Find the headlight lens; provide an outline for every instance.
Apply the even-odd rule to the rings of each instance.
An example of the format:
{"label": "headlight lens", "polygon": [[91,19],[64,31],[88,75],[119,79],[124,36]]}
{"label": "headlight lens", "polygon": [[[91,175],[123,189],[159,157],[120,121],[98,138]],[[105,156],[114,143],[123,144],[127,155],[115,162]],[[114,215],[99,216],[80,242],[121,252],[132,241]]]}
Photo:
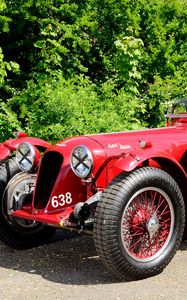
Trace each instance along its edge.
{"label": "headlight lens", "polygon": [[72,152],[70,161],[72,169],[76,175],[82,178],[86,178],[91,172],[93,165],[93,159],[91,151],[86,147],[81,145],[81,146],[76,147]]}
{"label": "headlight lens", "polygon": [[23,171],[27,172],[31,170],[34,164],[35,158],[35,150],[33,146],[29,143],[27,142],[23,142],[17,147],[16,154],[16,159],[17,163],[22,171]]}

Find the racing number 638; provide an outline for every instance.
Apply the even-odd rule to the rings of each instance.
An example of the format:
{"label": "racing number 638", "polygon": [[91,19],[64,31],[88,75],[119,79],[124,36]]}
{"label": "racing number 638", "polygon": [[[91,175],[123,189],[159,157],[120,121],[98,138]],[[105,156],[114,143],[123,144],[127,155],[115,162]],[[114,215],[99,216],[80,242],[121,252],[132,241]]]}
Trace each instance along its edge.
{"label": "racing number 638", "polygon": [[53,196],[51,202],[51,203],[54,209],[55,208],[56,208],[60,206],[62,207],[66,204],[70,204],[72,201],[72,197],[70,192],[65,193],[67,194],[61,194],[57,196]]}

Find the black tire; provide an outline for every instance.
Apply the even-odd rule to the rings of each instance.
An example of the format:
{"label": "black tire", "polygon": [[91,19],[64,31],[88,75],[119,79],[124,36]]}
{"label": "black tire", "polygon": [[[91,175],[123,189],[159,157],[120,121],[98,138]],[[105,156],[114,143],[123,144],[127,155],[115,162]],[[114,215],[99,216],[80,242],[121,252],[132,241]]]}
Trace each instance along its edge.
{"label": "black tire", "polygon": [[109,269],[113,271],[117,277],[123,280],[134,280],[141,279],[159,274],[167,265],[173,257],[180,245],[183,234],[185,222],[185,208],[182,194],[177,184],[169,174],[159,169],[146,167],[135,170],[127,175],[120,175],[110,184],[102,194],[101,200],[97,205],[94,224],[94,239],[97,252],[101,259]]}
{"label": "black tire", "polygon": [[15,249],[27,249],[44,244],[44,243],[49,242],[56,229],[52,227],[45,225],[41,223],[36,223],[36,226],[30,227],[25,226],[21,226],[21,223],[16,221],[13,217],[9,216],[6,209],[8,199],[6,189],[7,185],[20,171],[19,167],[18,167],[14,157],[6,160],[0,167],[0,241],[11,247]]}

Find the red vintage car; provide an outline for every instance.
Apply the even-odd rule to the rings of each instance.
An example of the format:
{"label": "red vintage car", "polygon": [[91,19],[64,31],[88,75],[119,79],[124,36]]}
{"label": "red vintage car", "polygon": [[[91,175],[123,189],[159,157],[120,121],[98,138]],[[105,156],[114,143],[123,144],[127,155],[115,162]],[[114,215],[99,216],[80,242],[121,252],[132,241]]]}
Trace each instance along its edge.
{"label": "red vintage car", "polygon": [[[15,152],[19,145],[23,143],[29,143],[32,147],[35,154],[34,169],[36,169],[32,172],[36,172],[39,159],[41,155],[45,150],[51,146],[51,144],[41,139],[33,137],[29,137],[26,133],[22,132],[18,132],[15,139],[11,138],[4,142],[0,144],[0,197],[1,201],[0,210],[0,240],[13,247],[19,246],[20,248],[24,248],[24,244],[21,238],[18,243],[17,236],[28,234],[26,235],[29,236],[29,240],[27,242],[27,246],[32,245],[38,245],[43,243],[51,237],[54,233],[54,228],[41,224],[33,229],[33,222],[23,219],[17,219],[7,215],[7,207],[6,210],[4,206],[8,204],[3,201],[4,197],[4,192],[9,181],[17,175],[18,177],[22,175],[20,173],[20,169],[16,161]],[[16,190],[16,195],[20,197],[22,193],[26,191],[24,185],[23,192],[20,186],[20,190]],[[30,179],[30,191],[34,189],[35,181],[34,179],[32,183]]]}
{"label": "red vintage car", "polygon": [[37,228],[48,225],[52,227],[92,233],[96,248],[101,260],[122,280],[133,280],[140,279],[158,274],[166,267],[179,247],[183,236],[186,222],[185,214],[187,199],[187,115],[186,111],[187,101],[182,99],[174,106],[174,110],[167,114],[167,127],[155,129],[81,136],[63,140],[47,149],[41,159],[37,176],[35,172],[36,149],[27,141],[19,144],[16,154],[17,162],[22,172],[12,177],[7,186],[1,190],[2,201],[0,230],[4,232],[3,241],[15,247],[20,248],[31,244],[37,236]]}

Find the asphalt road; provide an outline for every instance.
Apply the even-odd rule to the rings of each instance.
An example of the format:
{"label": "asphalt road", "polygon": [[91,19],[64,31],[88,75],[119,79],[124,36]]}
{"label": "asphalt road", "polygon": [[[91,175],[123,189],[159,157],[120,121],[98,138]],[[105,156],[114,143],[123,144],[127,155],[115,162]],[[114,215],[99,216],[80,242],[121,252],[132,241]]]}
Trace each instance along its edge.
{"label": "asphalt road", "polygon": [[23,251],[13,250],[0,243],[0,300],[4,300],[8,299],[13,300],[52,299],[74,299],[85,300],[100,299],[133,300],[140,299],[148,300],[156,299],[187,300],[187,241],[183,242],[180,249],[168,267],[158,276],[139,281],[129,282],[119,282],[100,262],[95,250],[92,238],[88,236],[75,236],[71,237],[63,232],[58,232],[55,237],[55,242],[41,247]]}

